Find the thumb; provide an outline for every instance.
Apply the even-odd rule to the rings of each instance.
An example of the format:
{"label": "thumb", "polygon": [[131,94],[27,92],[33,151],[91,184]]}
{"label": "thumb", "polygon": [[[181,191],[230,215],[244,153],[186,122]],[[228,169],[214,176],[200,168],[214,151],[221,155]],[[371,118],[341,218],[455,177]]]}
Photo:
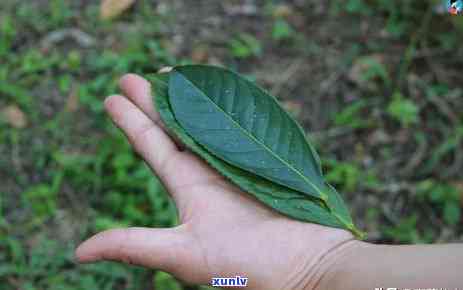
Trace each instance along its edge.
{"label": "thumb", "polygon": [[[118,261],[158,269],[169,272],[177,272],[179,265],[190,264],[185,261],[191,262],[196,255],[194,246],[188,237],[187,233],[179,227],[174,228],[157,229],[145,228],[136,228],[114,229],[105,231],[97,234],[81,244],[76,250],[75,255],[78,262],[85,263],[95,262],[103,260],[107,260]],[[189,269],[183,269],[185,272]]]}

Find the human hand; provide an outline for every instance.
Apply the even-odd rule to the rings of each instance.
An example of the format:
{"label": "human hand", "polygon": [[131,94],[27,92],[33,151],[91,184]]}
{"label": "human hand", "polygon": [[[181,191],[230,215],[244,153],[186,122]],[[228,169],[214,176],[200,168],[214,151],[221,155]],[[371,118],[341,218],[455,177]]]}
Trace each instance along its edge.
{"label": "human hand", "polygon": [[135,264],[166,271],[187,282],[197,284],[210,284],[212,277],[248,277],[248,289],[282,290],[315,289],[321,278],[342,253],[356,244],[351,234],[346,231],[293,220],[283,216],[266,207],[230,183],[191,152],[185,150],[167,134],[152,101],[150,84],[141,77],[129,74],[121,79],[120,86],[125,96],[116,95],[107,98],[105,102],[106,109],[117,126],[123,130],[133,146],[161,180],[176,203],[179,214],[180,226],[168,229],[142,228],[112,229],[98,234],[81,244],[76,251],[77,260],[84,263],[102,260],[112,260]]}

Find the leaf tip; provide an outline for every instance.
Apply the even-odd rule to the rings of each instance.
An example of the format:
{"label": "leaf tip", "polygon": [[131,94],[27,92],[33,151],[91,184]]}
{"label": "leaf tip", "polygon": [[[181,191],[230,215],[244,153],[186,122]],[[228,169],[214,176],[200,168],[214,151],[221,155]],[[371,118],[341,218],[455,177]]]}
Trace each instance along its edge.
{"label": "leaf tip", "polygon": [[355,227],[353,224],[350,224],[348,227],[351,232],[355,237],[356,239],[361,240],[362,240],[366,239],[367,235],[366,232],[364,232]]}

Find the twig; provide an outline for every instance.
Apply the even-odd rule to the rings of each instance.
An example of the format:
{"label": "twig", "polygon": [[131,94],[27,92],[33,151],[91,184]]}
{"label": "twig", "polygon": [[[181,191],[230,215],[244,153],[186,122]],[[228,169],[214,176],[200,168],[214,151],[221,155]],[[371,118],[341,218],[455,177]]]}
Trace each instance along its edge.
{"label": "twig", "polygon": [[44,37],[41,42],[41,47],[43,50],[47,50],[58,43],[63,41],[69,38],[73,39],[78,45],[85,48],[93,46],[96,42],[95,38],[88,34],[78,29],[74,28],[67,28],[58,30],[51,32]]}
{"label": "twig", "polygon": [[337,137],[341,135],[347,134],[352,132],[354,129],[350,127],[335,127],[330,129],[326,130],[310,132],[309,134],[310,138],[315,140],[316,141],[322,141],[326,139]]}
{"label": "twig", "polygon": [[426,155],[428,147],[426,140],[424,140],[421,142],[418,141],[418,147],[413,155],[410,159],[410,160],[401,171],[401,175],[403,175],[407,176],[414,172],[415,170],[422,162],[426,157]]}
{"label": "twig", "polygon": [[398,91],[400,87],[401,81],[405,79],[405,75],[410,65],[414,58],[413,55],[417,44],[420,40],[423,34],[427,31],[431,21],[433,14],[433,5],[429,4],[428,8],[418,30],[414,33],[406,50],[403,59],[404,59],[397,75],[396,84],[394,91]]}
{"label": "twig", "polygon": [[[445,78],[441,77],[441,74],[444,72],[438,68],[430,58],[430,53],[428,53],[424,55],[424,58],[429,67],[433,73],[436,79],[441,83],[445,83]],[[424,51],[427,52],[429,51],[429,48],[426,40],[423,40],[420,42],[422,46]]]}
{"label": "twig", "polygon": [[431,96],[427,99],[436,106],[438,110],[442,112],[445,116],[447,116],[452,123],[453,124],[458,124],[459,122],[458,116],[457,116],[443,99],[439,97],[435,96]]}
{"label": "twig", "polygon": [[274,96],[278,96],[286,82],[297,73],[303,62],[300,59],[293,61],[289,67],[281,74],[280,73],[278,78],[277,78],[273,87],[271,90],[271,92]]}

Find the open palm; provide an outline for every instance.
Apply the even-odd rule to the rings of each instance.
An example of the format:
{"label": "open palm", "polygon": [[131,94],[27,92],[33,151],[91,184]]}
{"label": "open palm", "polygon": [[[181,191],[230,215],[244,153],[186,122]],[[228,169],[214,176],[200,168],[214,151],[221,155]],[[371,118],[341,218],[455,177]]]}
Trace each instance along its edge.
{"label": "open palm", "polygon": [[83,243],[75,252],[79,262],[94,262],[100,260],[114,260],[164,270],[187,282],[198,284],[209,284],[212,277],[234,277],[238,275],[249,278],[248,289],[314,289],[320,278],[339,254],[350,245],[353,238],[349,232],[289,219],[267,208],[226,180],[201,160],[172,139],[165,130],[153,105],[149,82],[135,75],[126,75],[119,81],[125,96],[110,96],[105,103],[106,108],[117,126],[123,130],[136,150],[160,178],[175,201],[180,215],[180,226],[168,229],[133,228],[109,230],[98,234]]}

